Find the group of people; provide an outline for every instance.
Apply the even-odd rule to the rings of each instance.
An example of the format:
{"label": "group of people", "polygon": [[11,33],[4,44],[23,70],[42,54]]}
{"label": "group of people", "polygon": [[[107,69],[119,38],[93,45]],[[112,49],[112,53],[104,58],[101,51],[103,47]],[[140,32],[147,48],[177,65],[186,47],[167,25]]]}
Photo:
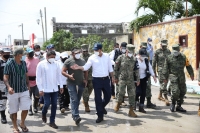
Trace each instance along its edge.
{"label": "group of people", "polygon": [[[60,53],[55,51],[54,45],[48,45],[46,53],[42,55],[39,45],[35,45],[34,48],[28,48],[24,51],[23,49],[16,49],[13,53],[14,58],[10,58],[10,50],[2,51],[0,62],[0,101],[1,105],[0,109],[1,113],[1,121],[3,124],[7,123],[5,114],[6,102],[8,103],[8,111],[13,124],[13,132],[16,133],[20,132],[18,126],[25,132],[29,131],[25,124],[25,121],[27,114],[32,115],[38,112],[38,103],[42,110],[42,120],[45,124],[47,120],[46,114],[51,103],[51,113],[48,125],[56,129],[59,128],[55,123],[57,104],[58,99],[61,113],[69,110],[69,103],[71,106],[71,113],[76,125],[80,124],[81,119],[79,112],[80,99],[83,98],[83,103],[85,107],[85,112],[90,112],[89,102],[89,98],[94,88],[94,94],[97,116],[96,123],[99,123],[104,120],[104,117],[107,113],[106,106],[110,101],[111,97],[117,101],[113,111],[117,112],[121,105],[126,105],[124,101],[126,90],[127,90],[129,102],[129,110],[128,115],[131,117],[137,117],[137,115],[134,111],[139,105],[139,112],[146,113],[144,108],[145,96],[147,100],[146,107],[155,109],[156,105],[151,102],[151,75],[156,83],[157,81],[157,75],[160,85],[160,91],[158,95],[158,99],[164,101],[167,107],[170,105],[168,98],[167,84],[170,81],[169,89],[170,88],[172,102],[170,108],[171,112],[177,111],[186,112],[186,110],[182,108],[183,100],[186,93],[186,89],[184,67],[186,67],[191,79],[194,80],[194,72],[188,60],[184,54],[180,52],[180,46],[176,44],[172,46],[172,52],[167,48],[168,42],[167,40],[162,40],[160,44],[160,48],[154,52],[152,44],[152,39],[148,38],[147,42],[142,42],[139,51],[135,53],[135,46],[124,42],[119,45],[117,42],[114,46],[114,50],[108,54],[103,52],[101,43],[95,43],[93,47],[94,54],[89,53],[89,44],[81,44],[81,48],[75,47],[71,49],[71,55],[69,56],[67,52]],[[21,122],[17,125],[17,112],[22,109],[21,116]],[[26,54],[26,59],[21,58]],[[199,117],[200,115],[200,105],[199,107]],[[200,75],[199,77],[199,86],[200,84]],[[34,98],[32,105],[32,97]]]}

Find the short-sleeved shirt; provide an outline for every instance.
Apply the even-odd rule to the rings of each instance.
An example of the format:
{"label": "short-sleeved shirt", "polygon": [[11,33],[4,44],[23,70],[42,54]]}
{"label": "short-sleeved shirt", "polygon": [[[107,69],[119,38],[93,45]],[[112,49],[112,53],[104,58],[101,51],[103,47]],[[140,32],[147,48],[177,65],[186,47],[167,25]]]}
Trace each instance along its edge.
{"label": "short-sleeved shirt", "polygon": [[64,62],[64,67],[67,68],[69,76],[70,75],[73,73],[75,74],[73,76],[75,80],[72,80],[68,78],[67,81],[69,83],[76,84],[74,85],[79,85],[83,83],[83,76],[84,78],[83,71],[81,70],[75,70],[71,69],[71,66],[75,64],[79,65],[80,66],[84,66],[86,62],[85,61],[85,60],[81,58],[79,59],[75,59],[72,57],[68,59]]}
{"label": "short-sleeved shirt", "polygon": [[16,63],[17,62],[13,59],[10,59],[6,64],[4,68],[4,75],[9,75],[9,79],[8,80],[10,87],[12,87],[15,92],[15,93],[19,93],[22,92],[27,91],[28,87],[27,89],[26,78],[26,73],[28,72],[27,69],[25,61],[21,61],[21,64],[20,65]]}

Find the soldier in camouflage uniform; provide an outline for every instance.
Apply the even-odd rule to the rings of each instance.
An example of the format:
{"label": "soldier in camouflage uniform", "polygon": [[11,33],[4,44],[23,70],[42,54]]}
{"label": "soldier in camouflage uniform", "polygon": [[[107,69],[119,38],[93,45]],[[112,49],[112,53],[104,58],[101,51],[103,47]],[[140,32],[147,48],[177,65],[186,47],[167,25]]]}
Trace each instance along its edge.
{"label": "soldier in camouflage uniform", "polygon": [[[198,76],[198,84],[200,87],[200,63],[199,63]],[[200,117],[200,100],[199,103],[199,107],[198,114]]]}
{"label": "soldier in camouflage uniform", "polygon": [[166,84],[169,76],[170,83],[170,87],[172,92],[172,96],[171,97],[172,103],[170,108],[171,112],[174,112],[176,103],[177,101],[177,104],[176,111],[185,112],[187,111],[180,106],[183,104],[183,100],[184,96],[186,93],[186,81],[185,77],[184,68],[186,65],[186,68],[192,80],[194,79],[194,74],[192,66],[189,63],[189,62],[184,54],[180,53],[180,47],[177,43],[176,45],[173,45],[172,48],[173,49],[172,54],[168,55],[165,61],[162,73],[163,73],[164,81]]}
{"label": "soldier in camouflage uniform", "polygon": [[[167,83],[164,82],[164,78],[162,72],[162,71],[164,64],[165,60],[167,57],[167,56],[171,54],[171,51],[167,48],[168,42],[168,40],[162,40],[161,43],[161,48],[157,49],[154,54],[153,64],[152,66],[155,73],[156,73],[156,67],[157,69],[158,77],[160,85],[160,91],[158,97],[158,99],[164,101],[167,107],[168,106],[170,105],[167,95],[168,91],[167,93]],[[164,98],[163,99],[162,94],[164,94]],[[168,82],[168,77],[166,77],[167,79]]]}
{"label": "soldier in camouflage uniform", "polygon": [[117,99],[118,102],[114,108],[115,112],[117,112],[118,111],[121,104],[123,100],[124,94],[125,96],[125,90],[127,86],[127,90],[129,99],[130,109],[128,115],[132,117],[136,117],[138,116],[134,113],[133,108],[135,105],[135,92],[136,88],[134,82],[134,72],[135,72],[137,79],[137,85],[139,85],[140,78],[139,75],[139,70],[134,70],[135,66],[135,60],[133,56],[135,47],[133,45],[129,44],[127,46],[126,54],[123,54],[118,57],[115,63],[114,72],[114,74],[115,82],[118,83],[118,78],[119,80],[119,93]]}
{"label": "soldier in camouflage uniform", "polygon": [[[85,107],[85,112],[90,112],[89,104],[88,103],[90,94],[91,94],[93,90],[92,79],[92,69],[91,67],[88,71],[88,80],[87,85],[84,90],[82,96],[83,94],[83,103]],[[83,44],[81,45],[82,53],[81,57],[87,62],[88,58],[92,55],[88,52],[89,45],[87,44]]]}

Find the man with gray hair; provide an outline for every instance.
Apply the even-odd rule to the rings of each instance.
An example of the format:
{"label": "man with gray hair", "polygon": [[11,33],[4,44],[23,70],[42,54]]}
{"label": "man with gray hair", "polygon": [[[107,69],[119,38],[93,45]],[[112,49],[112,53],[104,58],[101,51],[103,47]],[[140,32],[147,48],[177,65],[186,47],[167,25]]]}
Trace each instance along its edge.
{"label": "man with gray hair", "polygon": [[[14,58],[10,59],[6,64],[4,68],[4,75],[3,79],[7,89],[8,95],[7,93],[8,105],[8,110],[10,114],[10,116],[12,120],[13,128],[13,132],[17,133],[20,132],[18,128],[18,125],[22,130],[24,132],[28,132],[28,129],[25,124],[25,121],[28,111],[29,110],[31,101],[29,95],[29,89],[30,91],[29,83],[29,79],[27,73],[28,72],[27,69],[25,61],[22,60],[23,53],[23,49],[16,49],[13,54],[14,56]],[[21,123],[19,123],[17,126],[17,113],[19,110],[20,109],[22,110],[21,115]]]}

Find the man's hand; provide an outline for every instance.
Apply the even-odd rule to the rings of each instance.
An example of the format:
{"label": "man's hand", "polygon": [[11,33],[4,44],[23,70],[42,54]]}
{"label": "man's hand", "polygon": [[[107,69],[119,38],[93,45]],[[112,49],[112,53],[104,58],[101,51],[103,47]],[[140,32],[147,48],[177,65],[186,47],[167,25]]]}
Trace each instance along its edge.
{"label": "man's hand", "polygon": [[73,76],[75,74],[73,73],[67,77],[70,78],[68,79],[75,80]]}
{"label": "man's hand", "polygon": [[118,79],[114,79],[114,81],[117,85],[118,83]]}
{"label": "man's hand", "polygon": [[192,81],[194,80],[194,76],[190,76]]}
{"label": "man's hand", "polygon": [[39,92],[40,96],[43,96],[45,94],[43,93],[45,92],[41,91]]}
{"label": "man's hand", "polygon": [[112,79],[112,83],[115,84],[115,80],[113,76]]}
{"label": "man's hand", "polygon": [[60,88],[60,93],[63,94],[64,90],[63,88]]}
{"label": "man's hand", "polygon": [[70,67],[70,68],[74,70],[78,70],[79,68],[80,67],[76,64],[75,64]]}
{"label": "man's hand", "polygon": [[139,81],[136,83],[138,87],[140,85],[140,81]]}
{"label": "man's hand", "polygon": [[87,80],[83,80],[85,87],[87,86]]}
{"label": "man's hand", "polygon": [[9,94],[11,94],[11,95],[15,93],[13,89],[14,88],[9,87],[8,90]]}
{"label": "man's hand", "polygon": [[200,82],[198,82],[199,87],[200,86]]}

